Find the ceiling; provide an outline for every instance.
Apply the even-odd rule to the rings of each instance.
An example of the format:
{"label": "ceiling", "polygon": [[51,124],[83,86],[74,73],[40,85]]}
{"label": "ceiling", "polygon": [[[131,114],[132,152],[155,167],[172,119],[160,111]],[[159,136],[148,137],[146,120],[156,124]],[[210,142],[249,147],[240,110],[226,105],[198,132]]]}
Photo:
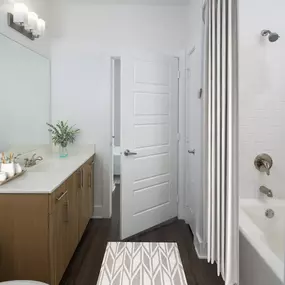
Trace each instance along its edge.
{"label": "ceiling", "polygon": [[190,0],[84,0],[87,2],[91,2],[95,4],[107,4],[105,5],[114,4],[119,4],[138,5],[145,5],[164,6],[170,6],[168,5],[175,6],[189,5]]}

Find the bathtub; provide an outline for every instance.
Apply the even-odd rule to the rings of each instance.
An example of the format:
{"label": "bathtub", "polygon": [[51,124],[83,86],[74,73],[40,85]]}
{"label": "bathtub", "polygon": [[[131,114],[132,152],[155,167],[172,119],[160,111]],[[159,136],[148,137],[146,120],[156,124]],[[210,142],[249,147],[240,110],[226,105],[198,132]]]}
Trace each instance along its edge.
{"label": "bathtub", "polygon": [[[271,199],[268,198],[264,199],[240,199],[240,211],[239,216],[240,220],[239,224],[240,228],[240,285],[279,285],[283,284],[284,276],[285,233],[285,200]],[[272,209],[275,213],[274,217],[270,219],[265,216],[265,211],[268,209]]]}

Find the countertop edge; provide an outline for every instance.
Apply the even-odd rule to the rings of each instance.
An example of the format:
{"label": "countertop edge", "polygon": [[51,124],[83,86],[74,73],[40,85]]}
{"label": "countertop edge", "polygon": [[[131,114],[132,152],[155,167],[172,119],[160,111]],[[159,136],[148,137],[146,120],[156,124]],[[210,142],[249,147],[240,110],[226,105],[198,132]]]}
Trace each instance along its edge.
{"label": "countertop edge", "polygon": [[[73,174],[81,167],[91,158],[96,155],[95,149],[93,153],[86,154],[86,158],[75,167],[73,167],[69,172],[68,170],[68,174],[64,174],[64,177],[58,181],[53,185],[52,186],[50,190],[43,189],[41,190],[23,190],[15,188],[16,189],[5,189],[5,185],[8,185],[8,183],[4,185],[2,190],[0,185],[0,195],[17,195],[21,194],[36,195],[47,195],[51,194],[61,185]],[[25,177],[24,173],[23,178]]]}

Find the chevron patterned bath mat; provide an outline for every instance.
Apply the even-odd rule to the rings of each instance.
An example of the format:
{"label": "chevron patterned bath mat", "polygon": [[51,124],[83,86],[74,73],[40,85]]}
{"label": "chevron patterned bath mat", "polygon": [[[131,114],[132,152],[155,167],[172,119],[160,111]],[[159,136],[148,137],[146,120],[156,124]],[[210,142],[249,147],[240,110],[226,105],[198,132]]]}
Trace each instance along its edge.
{"label": "chevron patterned bath mat", "polygon": [[97,285],[176,285],[187,285],[186,279],[181,260],[177,244],[175,243],[136,243],[114,242],[110,242],[107,246],[98,280]]}

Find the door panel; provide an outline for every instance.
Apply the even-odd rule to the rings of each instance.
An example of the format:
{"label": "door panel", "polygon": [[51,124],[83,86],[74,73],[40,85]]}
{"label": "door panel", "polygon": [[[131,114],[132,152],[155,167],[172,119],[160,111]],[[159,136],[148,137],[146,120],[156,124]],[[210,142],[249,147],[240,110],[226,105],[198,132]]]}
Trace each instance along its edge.
{"label": "door panel", "polygon": [[136,93],[135,96],[135,115],[166,115],[168,114],[169,104],[169,99],[168,94],[157,94],[151,93],[153,94],[145,93]]}
{"label": "door panel", "polygon": [[135,146],[136,148],[147,147],[159,146],[164,145],[168,145],[169,141],[169,126],[167,125],[149,125],[141,126],[143,125],[139,126],[135,126],[134,131],[135,129]]}
{"label": "door panel", "polygon": [[134,193],[134,213],[137,214],[148,209],[150,209],[158,205],[161,205],[169,202],[169,183],[167,182],[163,182],[163,183],[156,185],[137,190]]}
{"label": "door panel", "polygon": [[152,178],[152,177],[167,174],[169,171],[169,154],[167,153],[165,154],[154,154],[147,157],[138,158],[134,160],[134,167],[133,171],[134,177],[134,182],[138,182],[142,180]]}
{"label": "door panel", "polygon": [[122,156],[121,199],[121,237],[125,238],[135,234],[177,216],[177,128],[178,106],[178,60],[172,57],[157,55],[143,55],[145,56],[122,57],[122,103],[121,107],[122,121],[122,146],[124,150],[128,149],[137,155]]}
{"label": "door panel", "polygon": [[[201,148],[202,142],[201,138],[202,136],[201,132],[202,110],[201,101],[198,97],[200,85],[200,74],[198,74],[194,68],[197,65],[195,61],[197,58],[195,51],[187,57],[187,79],[186,110],[186,145],[187,149],[185,154],[186,158],[186,188],[184,200],[184,204],[186,211],[186,219],[194,233],[196,230],[196,216],[198,208],[198,196],[202,191],[200,180],[201,180]],[[194,150],[195,150],[195,153],[188,153]]]}

